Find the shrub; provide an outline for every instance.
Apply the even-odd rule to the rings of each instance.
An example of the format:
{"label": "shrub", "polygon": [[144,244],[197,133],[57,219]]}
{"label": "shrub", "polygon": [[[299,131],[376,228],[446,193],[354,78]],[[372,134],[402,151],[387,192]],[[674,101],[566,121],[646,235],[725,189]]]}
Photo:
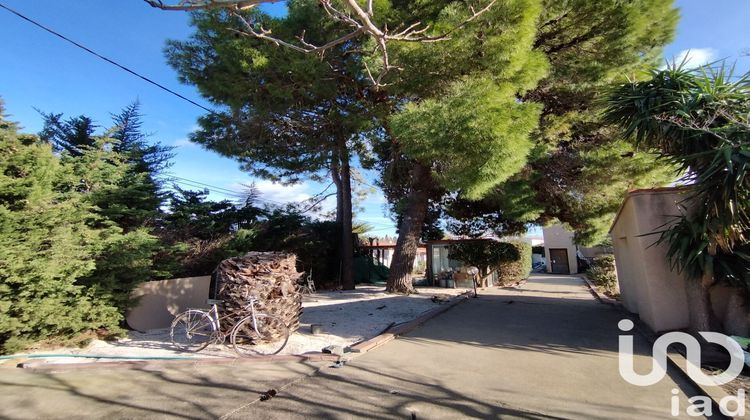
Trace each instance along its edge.
{"label": "shrub", "polygon": [[122,317],[109,299],[111,292],[82,285],[79,280],[90,275],[96,270],[96,259],[107,240],[118,232],[109,227],[93,228],[99,218],[83,194],[68,186],[77,184],[78,177],[54,155],[49,145],[23,144],[13,130],[5,129],[0,125],[0,200],[0,353],[22,350],[34,341],[55,337],[71,337],[81,332],[101,328],[116,330]]}
{"label": "shrub", "polygon": [[504,262],[510,262],[518,260],[520,256],[517,249],[513,244],[506,242],[501,242],[490,240],[473,240],[452,243],[449,247],[449,258],[479,268],[483,270],[488,267],[495,267]]}
{"label": "shrub", "polygon": [[528,243],[519,241],[503,242],[488,240],[478,240],[474,241],[464,241],[452,244],[449,249],[450,258],[478,267],[483,271],[488,267],[497,271],[498,275],[498,284],[502,285],[517,282],[527,278],[531,270],[531,247]]}
{"label": "shrub", "polygon": [[586,273],[590,280],[597,286],[601,287],[610,293],[616,292],[617,282],[617,277],[614,256],[610,254],[608,255],[602,255],[594,258],[589,269]]}
{"label": "shrub", "polygon": [[515,260],[501,262],[497,267],[498,279],[498,285],[511,284],[528,278],[532,267],[532,261],[531,257],[532,251],[531,245],[525,242],[517,241],[506,242],[512,246],[517,257]]}

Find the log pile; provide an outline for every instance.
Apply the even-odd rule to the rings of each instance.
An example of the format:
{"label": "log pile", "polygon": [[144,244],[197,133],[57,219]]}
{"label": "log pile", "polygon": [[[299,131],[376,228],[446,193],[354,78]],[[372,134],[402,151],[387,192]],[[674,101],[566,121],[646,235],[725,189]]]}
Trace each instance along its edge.
{"label": "log pile", "polygon": [[279,317],[286,323],[291,333],[298,329],[301,312],[302,296],[297,283],[302,274],[296,271],[296,255],[276,252],[251,252],[243,256],[231,258],[222,261],[213,273],[213,282],[214,298],[224,300],[224,311],[221,315],[228,315],[227,319],[222,319],[222,328],[226,333],[244,316],[250,315],[250,311],[246,308],[250,295],[257,299],[255,305],[256,313],[263,313]]}

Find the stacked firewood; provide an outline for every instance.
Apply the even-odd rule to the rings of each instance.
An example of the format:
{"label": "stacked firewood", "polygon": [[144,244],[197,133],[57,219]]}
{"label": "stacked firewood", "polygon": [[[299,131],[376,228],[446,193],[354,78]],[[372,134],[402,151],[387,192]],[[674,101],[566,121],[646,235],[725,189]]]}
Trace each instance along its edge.
{"label": "stacked firewood", "polygon": [[222,261],[213,273],[214,298],[224,300],[224,315],[229,315],[222,323],[222,329],[229,331],[241,319],[251,313],[247,306],[250,296],[257,298],[255,305],[256,313],[263,313],[281,318],[292,333],[298,329],[301,312],[302,295],[299,290],[298,281],[302,274],[296,271],[296,255],[274,252],[251,252],[243,256],[231,258]]}

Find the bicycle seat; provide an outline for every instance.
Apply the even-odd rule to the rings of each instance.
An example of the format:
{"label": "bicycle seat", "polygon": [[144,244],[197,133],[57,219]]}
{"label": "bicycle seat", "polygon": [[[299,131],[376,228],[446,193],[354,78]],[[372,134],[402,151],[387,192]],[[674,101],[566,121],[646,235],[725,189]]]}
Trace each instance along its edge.
{"label": "bicycle seat", "polygon": [[223,300],[217,299],[207,299],[206,303],[209,305],[215,305],[213,304],[219,305],[224,303]]}

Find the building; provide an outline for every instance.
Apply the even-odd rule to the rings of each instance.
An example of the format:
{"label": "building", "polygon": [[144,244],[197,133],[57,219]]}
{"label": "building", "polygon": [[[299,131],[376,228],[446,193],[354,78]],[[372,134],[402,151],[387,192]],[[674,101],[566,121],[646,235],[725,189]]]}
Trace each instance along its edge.
{"label": "building", "polygon": [[574,242],[574,233],[566,229],[561,224],[556,224],[543,228],[543,234],[545,251],[546,269],[548,273],[559,274],[574,274],[578,273],[577,251],[578,249]]}
{"label": "building", "polygon": [[[684,210],[680,208],[686,197],[684,188],[675,187],[671,188],[642,189],[630,191],[620,208],[610,230],[613,243],[617,273],[622,303],[630,311],[636,314],[656,332],[687,328],[689,324],[689,307],[686,289],[687,283],[683,275],[672,270],[666,252],[666,244],[656,244],[658,232]],[[711,288],[711,298],[716,315],[729,333],[746,336],[750,333],[750,315],[738,289],[717,285]]]}

